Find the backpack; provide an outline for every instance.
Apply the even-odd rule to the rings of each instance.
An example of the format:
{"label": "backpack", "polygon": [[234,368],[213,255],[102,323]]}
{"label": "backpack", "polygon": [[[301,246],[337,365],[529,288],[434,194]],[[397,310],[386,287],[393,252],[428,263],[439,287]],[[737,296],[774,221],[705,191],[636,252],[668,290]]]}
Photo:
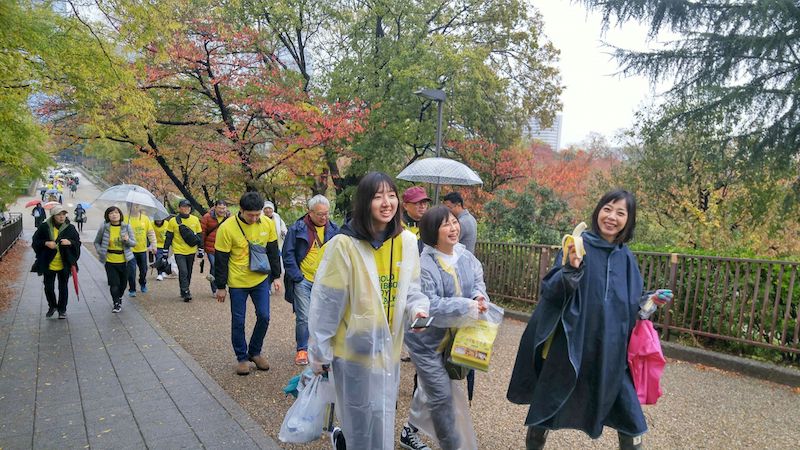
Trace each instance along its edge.
{"label": "backpack", "polygon": [[199,236],[195,233],[187,226],[182,223],[181,217],[178,214],[175,218],[179,228],[179,232],[182,238],[187,245],[191,247],[199,246],[201,244],[201,240]]}

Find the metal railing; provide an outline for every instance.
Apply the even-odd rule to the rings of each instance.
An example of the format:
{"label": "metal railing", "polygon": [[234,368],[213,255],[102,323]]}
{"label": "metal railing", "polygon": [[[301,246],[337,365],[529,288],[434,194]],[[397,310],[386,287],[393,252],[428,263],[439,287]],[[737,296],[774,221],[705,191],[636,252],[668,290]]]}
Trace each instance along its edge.
{"label": "metal railing", "polygon": [[[800,263],[790,262],[648,252],[634,252],[637,257],[646,290],[669,287],[674,293],[674,300],[669,308],[661,309],[652,317],[654,324],[661,329],[665,339],[673,332],[718,339],[793,353],[800,354],[800,281],[797,276]],[[479,242],[476,247],[476,255],[484,265],[484,273],[490,297],[536,304],[541,280],[552,265],[558,247],[540,245]]]}
{"label": "metal railing", "polygon": [[9,218],[0,225],[0,258],[1,260],[6,253],[21,236],[23,230],[22,213],[9,213]]}

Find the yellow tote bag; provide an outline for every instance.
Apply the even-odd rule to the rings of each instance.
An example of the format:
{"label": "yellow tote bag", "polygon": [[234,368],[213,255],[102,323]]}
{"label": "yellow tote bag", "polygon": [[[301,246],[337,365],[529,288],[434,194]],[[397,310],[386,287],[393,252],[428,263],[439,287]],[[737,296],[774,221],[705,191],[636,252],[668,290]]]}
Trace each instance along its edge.
{"label": "yellow tote bag", "polygon": [[459,328],[456,333],[450,353],[450,362],[466,367],[482,371],[488,371],[494,343],[503,317],[504,310],[493,304],[488,304],[489,308],[486,313],[481,314],[481,319],[471,326]]}

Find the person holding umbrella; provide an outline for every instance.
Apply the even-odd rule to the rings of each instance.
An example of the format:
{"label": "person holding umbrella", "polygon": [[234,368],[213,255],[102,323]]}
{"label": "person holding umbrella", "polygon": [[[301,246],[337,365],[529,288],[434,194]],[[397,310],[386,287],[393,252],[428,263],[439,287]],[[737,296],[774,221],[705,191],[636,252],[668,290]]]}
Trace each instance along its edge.
{"label": "person holding umbrella", "polygon": [[[77,231],[67,218],[68,210],[62,206],[52,207],[50,218],[38,227],[32,238],[32,247],[36,255],[34,270],[44,277],[44,291],[49,306],[45,317],[51,318],[57,310],[59,319],[66,319],[66,311],[68,300],[68,281],[73,267],[77,268],[77,261],[80,256],[80,238]],[[58,279],[58,300],[56,296],[54,283]]]}
{"label": "person holding umbrella", "polygon": [[132,228],[124,220],[122,211],[116,206],[111,206],[104,211],[104,223],[99,229],[93,243],[98,254],[98,258],[105,266],[108,282],[113,303],[112,313],[119,313],[121,309],[121,303],[127,277],[127,263],[134,258],[132,249],[136,244],[135,238]]}
{"label": "person holding umbrella", "polygon": [[[195,256],[198,252],[198,245],[203,242],[201,236],[202,230],[201,223],[197,217],[190,214],[192,209],[191,204],[187,199],[179,201],[179,214],[168,221],[168,228],[165,239],[164,248],[166,252],[174,245],[173,250],[178,268],[180,291],[181,298],[187,303],[193,299],[190,291],[190,285]],[[200,257],[204,256],[201,249]]]}
{"label": "person holding umbrella", "polygon": [[46,211],[42,206],[41,202],[36,202],[31,214],[34,218],[35,222],[35,227],[38,231],[39,226],[43,223],[46,218]]}

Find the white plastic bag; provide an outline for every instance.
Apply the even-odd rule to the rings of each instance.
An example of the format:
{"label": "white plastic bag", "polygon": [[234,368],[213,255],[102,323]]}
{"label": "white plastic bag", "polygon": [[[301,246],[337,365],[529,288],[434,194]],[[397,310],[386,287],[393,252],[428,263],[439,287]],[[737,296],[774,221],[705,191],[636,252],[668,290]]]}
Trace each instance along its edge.
{"label": "white plastic bag", "polygon": [[278,437],[282,442],[291,443],[307,443],[318,439],[322,433],[325,420],[326,407],[335,400],[335,393],[332,376],[329,372],[327,378],[321,374],[316,376],[300,390],[298,397],[287,412],[280,429]]}

